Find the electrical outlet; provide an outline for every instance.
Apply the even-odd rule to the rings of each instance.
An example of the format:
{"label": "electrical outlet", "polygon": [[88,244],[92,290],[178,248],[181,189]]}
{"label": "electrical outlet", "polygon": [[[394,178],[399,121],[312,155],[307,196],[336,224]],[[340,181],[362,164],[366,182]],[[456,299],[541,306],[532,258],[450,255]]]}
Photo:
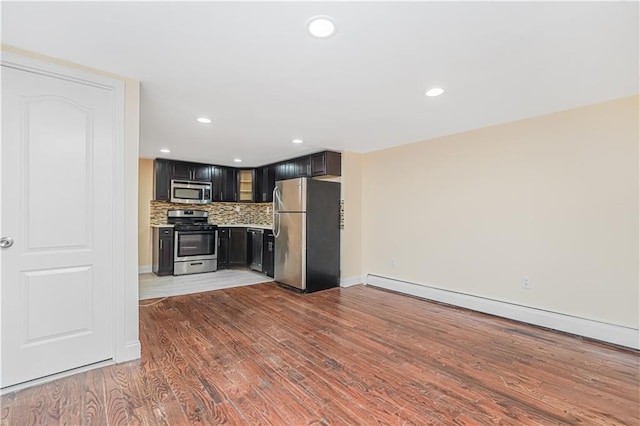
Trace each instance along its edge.
{"label": "electrical outlet", "polygon": [[523,289],[527,289],[529,290],[533,288],[531,277],[527,276],[523,276],[522,281],[522,287]]}
{"label": "electrical outlet", "polygon": [[270,212],[270,208],[268,205],[266,208],[266,213],[269,214]]}
{"label": "electrical outlet", "polygon": [[397,267],[397,263],[396,259],[391,259],[390,263],[392,268],[393,268]]}
{"label": "electrical outlet", "polygon": [[235,205],[235,210],[236,212],[240,212],[240,207],[238,204],[236,207]]}

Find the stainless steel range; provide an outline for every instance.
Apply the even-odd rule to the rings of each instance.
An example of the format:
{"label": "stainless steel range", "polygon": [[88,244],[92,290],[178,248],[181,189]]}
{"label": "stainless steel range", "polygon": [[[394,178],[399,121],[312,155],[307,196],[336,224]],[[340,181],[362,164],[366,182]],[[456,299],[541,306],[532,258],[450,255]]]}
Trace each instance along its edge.
{"label": "stainless steel range", "polygon": [[208,212],[203,210],[168,210],[168,223],[174,225],[174,275],[181,275],[217,271],[217,243],[218,237],[217,226],[208,223]]}

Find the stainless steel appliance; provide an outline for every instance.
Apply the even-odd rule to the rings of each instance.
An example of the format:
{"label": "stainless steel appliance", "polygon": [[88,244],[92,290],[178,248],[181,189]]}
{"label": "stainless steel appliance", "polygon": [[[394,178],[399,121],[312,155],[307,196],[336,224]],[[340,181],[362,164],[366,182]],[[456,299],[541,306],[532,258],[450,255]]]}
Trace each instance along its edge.
{"label": "stainless steel appliance", "polygon": [[210,182],[196,181],[171,180],[170,193],[170,201],[176,203],[201,204],[211,203],[212,199],[212,185]]}
{"label": "stainless steel appliance", "polygon": [[168,223],[174,225],[174,275],[179,275],[208,272],[217,271],[217,246],[218,234],[216,225],[208,224],[208,212],[201,210],[168,210]]}
{"label": "stainless steel appliance", "polygon": [[338,286],[340,275],[340,183],[303,178],[275,182],[277,183],[274,191],[274,223],[275,249],[274,272],[275,281],[298,289],[304,292],[310,292]]}
{"label": "stainless steel appliance", "polygon": [[250,269],[258,271],[263,273],[263,247],[264,229],[248,228],[247,231],[248,236],[247,240],[248,244],[249,265]]}

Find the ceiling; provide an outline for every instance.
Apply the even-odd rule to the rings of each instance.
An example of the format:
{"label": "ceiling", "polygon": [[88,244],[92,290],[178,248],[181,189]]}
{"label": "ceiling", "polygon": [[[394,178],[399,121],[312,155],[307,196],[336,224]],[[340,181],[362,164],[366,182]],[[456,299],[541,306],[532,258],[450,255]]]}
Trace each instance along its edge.
{"label": "ceiling", "polygon": [[[165,157],[235,166],[234,157],[243,159],[241,165],[256,166],[324,149],[366,152],[608,100],[638,94],[638,2],[463,2],[129,2],[2,2],[2,43],[140,80],[141,84],[140,157]],[[314,15],[329,15],[337,25],[337,34],[325,39],[315,39],[307,33],[306,22]],[[436,85],[447,90],[441,97],[425,97],[425,90]],[[211,117],[212,125],[195,122],[198,116]],[[290,143],[295,137],[305,141],[300,146]],[[160,148],[169,148],[172,154],[161,154]]]}

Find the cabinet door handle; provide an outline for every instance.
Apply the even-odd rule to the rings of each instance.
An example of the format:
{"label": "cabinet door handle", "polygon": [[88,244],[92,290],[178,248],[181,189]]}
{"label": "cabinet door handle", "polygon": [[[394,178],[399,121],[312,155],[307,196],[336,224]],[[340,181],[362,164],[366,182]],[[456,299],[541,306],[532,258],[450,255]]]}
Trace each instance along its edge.
{"label": "cabinet door handle", "polygon": [[163,241],[164,240],[160,239],[160,250],[164,249],[163,248]]}

